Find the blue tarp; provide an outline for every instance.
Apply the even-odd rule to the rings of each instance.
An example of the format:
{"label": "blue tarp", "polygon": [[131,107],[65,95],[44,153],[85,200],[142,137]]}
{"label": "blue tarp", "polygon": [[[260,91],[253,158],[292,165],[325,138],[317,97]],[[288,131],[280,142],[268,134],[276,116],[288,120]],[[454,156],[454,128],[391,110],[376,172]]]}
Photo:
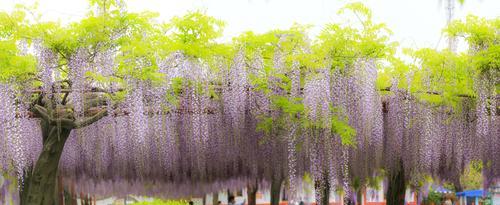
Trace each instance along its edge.
{"label": "blue tarp", "polygon": [[482,197],[484,195],[484,191],[482,190],[466,190],[468,191],[458,192],[456,194],[457,196],[474,197]]}

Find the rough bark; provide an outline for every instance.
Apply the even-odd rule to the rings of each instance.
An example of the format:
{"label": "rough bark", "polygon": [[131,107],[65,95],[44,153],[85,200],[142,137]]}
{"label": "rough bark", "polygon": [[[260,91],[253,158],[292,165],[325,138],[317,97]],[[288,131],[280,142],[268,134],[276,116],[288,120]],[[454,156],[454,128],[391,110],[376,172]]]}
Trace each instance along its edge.
{"label": "rough bark", "polygon": [[248,205],[256,205],[256,194],[258,189],[258,185],[255,181],[255,183],[249,183],[247,187],[247,191]]}
{"label": "rough bark", "polygon": [[389,174],[389,179],[387,195],[387,205],[400,205],[404,204],[405,199],[406,185],[407,183],[405,179],[403,166],[402,168],[402,166],[397,170],[391,171]]}
{"label": "rough bark", "polygon": [[22,205],[54,205],[56,197],[56,185],[59,161],[66,141],[72,129],[67,129],[62,127],[52,126],[42,120],[42,128],[47,129],[43,131],[43,148],[33,170],[29,181],[29,185],[22,201]]}
{"label": "rough bark", "polygon": [[271,205],[279,205],[280,199],[280,195],[281,187],[283,180],[280,178],[275,178],[277,179],[272,179],[271,186]]}

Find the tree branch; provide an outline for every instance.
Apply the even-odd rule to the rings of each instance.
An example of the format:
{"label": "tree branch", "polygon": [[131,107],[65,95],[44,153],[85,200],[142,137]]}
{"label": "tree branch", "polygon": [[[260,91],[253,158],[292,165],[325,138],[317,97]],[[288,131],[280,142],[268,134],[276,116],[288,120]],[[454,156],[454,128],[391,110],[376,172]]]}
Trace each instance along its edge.
{"label": "tree branch", "polygon": [[51,124],[51,125],[55,126],[59,126],[59,125],[64,128],[68,129],[72,129],[76,127],[75,121],[70,119],[64,118],[59,118],[57,119],[52,121]]}
{"label": "tree branch", "polygon": [[108,114],[107,111],[108,110],[103,110],[91,117],[86,118],[81,121],[77,122],[76,121],[75,128],[82,128],[94,123],[106,116]]}
{"label": "tree branch", "polygon": [[[419,91],[416,93],[423,93],[431,95],[442,95],[442,93],[435,91]],[[464,98],[475,98],[475,96],[467,94],[456,94],[453,96]],[[379,90],[380,91],[384,91],[393,92],[390,89],[390,87],[386,87]],[[492,99],[500,99],[500,95],[498,95],[490,97]],[[403,91],[405,91],[404,89]]]}
{"label": "tree branch", "polygon": [[40,116],[43,120],[45,120],[50,123],[52,120],[48,113],[47,114],[47,110],[43,107],[39,105],[35,105],[34,107],[34,111],[36,115]]}
{"label": "tree branch", "polygon": [[63,99],[62,100],[61,104],[66,105],[69,93],[70,92],[66,92],[64,95]]}
{"label": "tree branch", "polygon": [[[109,93],[111,92],[105,89],[99,88],[92,88],[89,90],[84,91],[84,93],[86,92],[90,92],[97,93],[95,92],[105,93]],[[61,93],[70,93],[74,91],[71,89],[62,89],[58,92]],[[35,90],[30,90],[27,92],[36,93],[43,93],[43,90],[39,89],[33,89]],[[114,92],[122,91],[125,89],[120,89],[114,90]]]}
{"label": "tree branch", "polygon": [[60,126],[69,129],[73,129],[75,126],[75,124],[73,120],[66,118],[60,118],[54,119],[51,117],[50,116],[45,108],[39,105],[35,105],[34,108],[34,110],[35,114],[39,116],[49,124],[49,125],[54,126]]}

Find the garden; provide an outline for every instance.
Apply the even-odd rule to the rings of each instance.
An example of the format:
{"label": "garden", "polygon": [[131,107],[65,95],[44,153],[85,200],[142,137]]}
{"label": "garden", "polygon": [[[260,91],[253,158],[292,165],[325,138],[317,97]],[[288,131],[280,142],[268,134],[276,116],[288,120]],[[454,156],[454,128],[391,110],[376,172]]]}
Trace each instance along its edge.
{"label": "garden", "polygon": [[[86,198],[90,205],[95,198],[132,195],[154,197],[155,201],[142,204],[185,204],[192,198],[227,190],[246,190],[246,204],[256,205],[257,190],[270,190],[270,205],[278,205],[285,191],[288,203],[301,204],[304,184],[309,183],[314,189],[315,204],[329,205],[331,193],[337,193],[345,204],[361,204],[368,188],[383,189],[386,205],[403,205],[408,188],[415,193],[417,204],[428,201],[431,184],[441,184],[457,192],[469,187],[487,190],[500,182],[500,18],[489,19],[470,14],[464,19],[450,19],[442,33],[448,43],[448,48],[404,48],[391,39],[392,32],[363,2],[346,3],[337,13],[352,21],[326,24],[318,35],[310,36],[308,25],[295,24],[288,29],[277,29],[262,33],[247,31],[226,42],[220,40],[227,23],[202,11],[192,11],[164,22],[157,19],[157,12],[129,12],[125,1],[88,0],[90,7],[85,17],[69,24],[40,20],[41,12],[27,5],[19,5],[11,12],[0,12],[0,174],[0,204],[43,205],[75,204]],[[459,41],[467,44],[463,50],[456,48]]]}

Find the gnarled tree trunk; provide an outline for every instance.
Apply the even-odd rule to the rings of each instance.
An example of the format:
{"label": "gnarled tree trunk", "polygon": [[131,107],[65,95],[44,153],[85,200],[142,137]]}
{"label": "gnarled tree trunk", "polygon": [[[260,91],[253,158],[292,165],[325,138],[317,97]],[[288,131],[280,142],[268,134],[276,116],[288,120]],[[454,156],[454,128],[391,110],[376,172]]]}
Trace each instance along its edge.
{"label": "gnarled tree trunk", "polygon": [[42,133],[43,145],[40,155],[28,179],[26,188],[21,195],[21,205],[53,205],[57,203],[56,199],[57,199],[56,191],[57,185],[58,167],[65,143],[73,129],[82,128],[95,122],[107,115],[107,110],[102,110],[90,117],[84,118],[80,121],[76,121],[71,112],[65,113],[55,113],[57,118],[53,118],[51,109],[48,110],[43,106],[36,104],[31,110],[42,119],[40,123]]}
{"label": "gnarled tree trunk", "polygon": [[23,205],[54,205],[56,202],[56,194],[58,167],[60,158],[64,148],[65,143],[70,134],[71,129],[49,125],[46,121],[42,120],[41,125],[42,123],[43,146],[42,150],[29,178],[27,189],[23,195],[24,199],[21,200]]}

